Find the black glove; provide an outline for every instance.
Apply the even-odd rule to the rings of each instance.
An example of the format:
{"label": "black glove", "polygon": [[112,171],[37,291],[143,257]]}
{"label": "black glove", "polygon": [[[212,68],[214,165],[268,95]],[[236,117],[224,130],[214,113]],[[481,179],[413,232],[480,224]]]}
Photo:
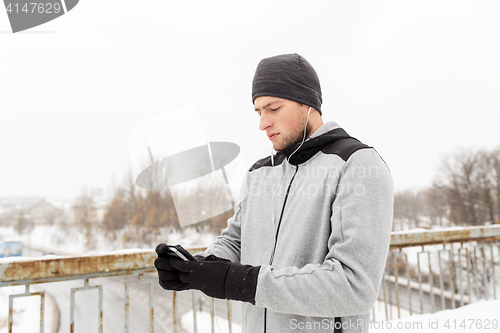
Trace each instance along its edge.
{"label": "black glove", "polygon": [[205,259],[205,257],[201,255],[197,254],[193,255],[193,257],[198,261],[204,261]]}
{"label": "black glove", "polygon": [[244,301],[255,304],[255,295],[259,270],[261,266],[242,265],[238,263],[233,263],[226,259],[222,259],[212,255],[206,257],[204,261],[185,261],[172,256],[163,250],[167,247],[160,244],[157,248],[158,257],[155,261],[155,265],[158,271],[159,283],[164,289],[180,291],[190,289],[196,289],[201,291],[211,297]]}

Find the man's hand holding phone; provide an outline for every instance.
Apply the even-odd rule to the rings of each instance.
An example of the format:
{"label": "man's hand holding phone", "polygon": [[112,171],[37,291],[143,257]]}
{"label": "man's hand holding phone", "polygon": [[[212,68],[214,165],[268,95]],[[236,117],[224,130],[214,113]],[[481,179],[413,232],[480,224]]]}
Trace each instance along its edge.
{"label": "man's hand holding phone", "polygon": [[255,304],[255,294],[258,274],[261,266],[242,265],[211,255],[201,261],[197,261],[192,255],[179,245],[171,246],[162,243],[157,246],[156,250],[158,257],[155,261],[155,266],[158,270],[159,284],[165,289],[179,291],[191,289],[197,289],[209,296],[217,298],[245,301]]}
{"label": "man's hand holding phone", "polygon": [[185,261],[194,260],[196,260],[191,254],[180,245],[174,245],[176,246],[170,245],[166,245],[166,249],[167,255],[171,256],[175,256]]}

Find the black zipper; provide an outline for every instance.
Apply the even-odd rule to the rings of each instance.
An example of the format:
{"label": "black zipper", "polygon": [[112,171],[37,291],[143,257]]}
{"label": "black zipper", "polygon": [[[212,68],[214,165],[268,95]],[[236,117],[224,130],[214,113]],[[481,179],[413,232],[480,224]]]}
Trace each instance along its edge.
{"label": "black zipper", "polygon": [[269,265],[271,265],[273,261],[278,239],[279,231],[283,215],[287,200],[289,192],[290,189],[295,176],[298,170],[298,166],[297,164],[295,172],[289,184],[287,191],[282,208],[277,229],[275,236],[275,240],[274,245],[273,252],[272,252],[270,260]]}
{"label": "black zipper", "polygon": [[[269,265],[271,265],[273,261],[276,248],[277,244],[278,236],[281,223],[288,196],[290,188],[297,173],[298,169],[298,165],[297,164],[295,172],[289,184],[285,197],[282,208],[276,233],[275,238],[274,246],[269,263]],[[267,331],[267,308],[264,308],[264,333],[268,332]]]}

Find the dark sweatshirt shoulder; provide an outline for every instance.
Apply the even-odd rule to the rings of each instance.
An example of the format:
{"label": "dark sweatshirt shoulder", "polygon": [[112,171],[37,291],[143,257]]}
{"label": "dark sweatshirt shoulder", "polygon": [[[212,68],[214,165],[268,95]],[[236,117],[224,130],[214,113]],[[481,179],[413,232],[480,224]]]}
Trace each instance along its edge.
{"label": "dark sweatshirt shoulder", "polygon": [[[300,146],[300,142],[279,151],[274,156],[274,166],[280,165],[283,161],[291,155],[289,162],[293,165],[298,165],[304,163],[320,151],[324,154],[335,154],[342,158],[345,162],[357,150],[371,147],[350,136],[343,128],[338,127],[318,136],[304,142],[304,144],[292,156],[291,154]],[[272,167],[271,155],[257,161],[249,170],[249,173],[262,167]]]}

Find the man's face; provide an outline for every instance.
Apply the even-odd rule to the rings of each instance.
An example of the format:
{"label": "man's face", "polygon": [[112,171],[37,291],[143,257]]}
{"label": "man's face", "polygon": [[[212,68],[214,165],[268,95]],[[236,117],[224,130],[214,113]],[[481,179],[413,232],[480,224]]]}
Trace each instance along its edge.
{"label": "man's face", "polygon": [[[273,145],[274,150],[279,151],[284,149],[289,146],[302,141],[304,134],[304,128],[307,118],[308,106],[300,104],[296,102],[276,97],[261,96],[254,100],[255,110],[260,116],[259,128],[265,132]],[[309,124],[306,131],[306,138],[310,135],[311,127]]]}

